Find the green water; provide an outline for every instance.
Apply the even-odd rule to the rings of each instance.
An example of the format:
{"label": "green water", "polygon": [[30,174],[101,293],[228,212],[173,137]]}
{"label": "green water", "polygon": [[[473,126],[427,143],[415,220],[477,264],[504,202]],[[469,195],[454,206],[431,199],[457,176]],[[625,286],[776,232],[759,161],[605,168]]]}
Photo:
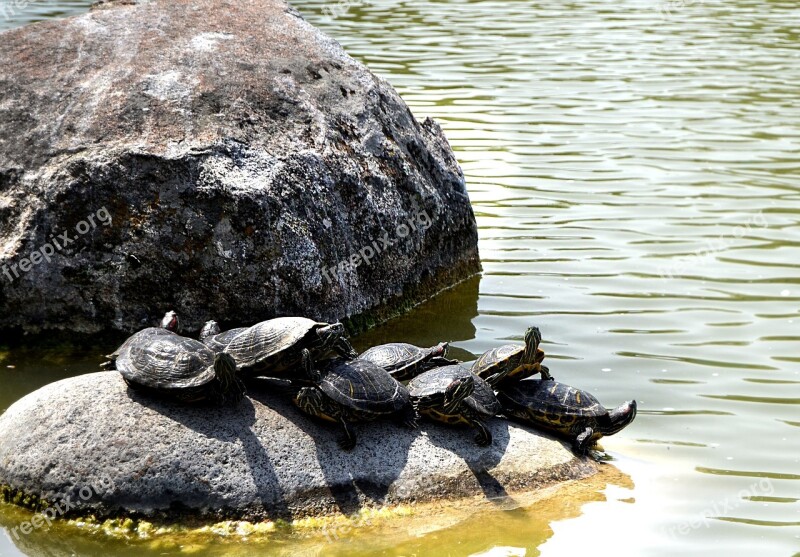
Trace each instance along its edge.
{"label": "green water", "polygon": [[[335,542],[316,546],[290,536],[251,548],[254,554],[385,555],[473,555],[498,547],[494,555],[704,555],[791,557],[800,555],[800,115],[800,7],[793,1],[706,0],[702,1],[591,0],[419,1],[375,0],[340,4],[340,14],[330,18],[321,2],[294,2],[307,19],[338,39],[350,53],[395,85],[418,117],[432,116],[441,122],[464,169],[480,227],[484,276],[444,295],[415,312],[355,340],[358,347],[395,338],[426,344],[450,338],[463,358],[510,339],[519,340],[527,324],[540,325],[555,377],[592,391],[609,406],[636,397],[642,409],[633,425],[603,444],[630,480],[613,482],[599,493],[577,495],[537,508],[494,511],[432,534],[363,527]],[[0,408],[50,380],[94,369],[93,355],[14,353],[0,355]],[[29,538],[19,545],[27,555],[174,554],[176,547],[145,550],[61,529]],[[0,21],[6,27],[82,6],[89,2],[42,2],[14,21]],[[247,546],[217,542],[208,547],[186,546],[183,551],[204,555],[248,555]],[[0,555],[21,555],[12,543],[0,537]]]}

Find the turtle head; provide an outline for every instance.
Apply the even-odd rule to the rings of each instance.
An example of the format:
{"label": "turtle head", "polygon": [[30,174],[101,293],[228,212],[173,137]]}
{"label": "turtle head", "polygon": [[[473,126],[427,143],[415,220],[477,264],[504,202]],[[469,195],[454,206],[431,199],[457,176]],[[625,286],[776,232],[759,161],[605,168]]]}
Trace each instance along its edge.
{"label": "turtle head", "polygon": [[236,362],[229,354],[223,353],[215,355],[214,369],[222,402],[238,402],[244,394],[242,385],[236,375]]}
{"label": "turtle head", "polygon": [[319,416],[324,413],[324,395],[319,389],[312,387],[303,387],[298,392],[293,399],[298,408],[302,411],[313,416]]}
{"label": "turtle head", "polygon": [[346,338],[346,331],[345,326],[340,322],[335,323],[322,326],[317,331],[320,341],[320,346],[324,353],[332,349],[337,351],[341,356],[353,359],[358,357],[358,353],[354,350]]}
{"label": "turtle head", "polygon": [[164,316],[159,326],[172,332],[177,332],[179,324],[178,316],[176,312],[172,311],[168,311]]}
{"label": "turtle head", "polygon": [[335,323],[320,327],[318,330],[318,334],[324,347],[328,348],[332,348],[340,338],[344,337],[346,333],[344,325],[340,323]]}
{"label": "turtle head", "polygon": [[524,338],[525,345],[524,362],[534,363],[536,361],[538,348],[542,338],[539,328],[535,326],[531,326],[526,330]]}
{"label": "turtle head", "polygon": [[221,333],[221,329],[219,325],[216,321],[211,320],[206,322],[202,329],[199,337],[201,341],[205,341],[207,339],[217,335]]}
{"label": "turtle head", "polygon": [[635,400],[631,400],[624,403],[617,408],[610,411],[608,416],[610,425],[603,433],[606,435],[612,435],[620,431],[632,422],[636,415],[637,411],[637,404]]}
{"label": "turtle head", "polygon": [[446,357],[449,346],[449,342],[442,342],[432,348],[432,357],[442,357],[442,358]]}
{"label": "turtle head", "polygon": [[474,392],[475,385],[473,377],[469,376],[457,378],[450,383],[445,390],[443,409],[445,414],[453,414],[461,403]]}

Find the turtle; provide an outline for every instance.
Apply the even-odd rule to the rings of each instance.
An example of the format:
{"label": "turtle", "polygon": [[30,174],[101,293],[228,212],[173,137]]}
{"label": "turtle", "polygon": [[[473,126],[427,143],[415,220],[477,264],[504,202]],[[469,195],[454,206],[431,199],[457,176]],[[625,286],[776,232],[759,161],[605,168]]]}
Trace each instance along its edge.
{"label": "turtle", "polygon": [[176,335],[179,327],[179,321],[177,313],[173,311],[169,311],[164,316],[158,327],[149,327],[138,332],[130,337],[116,350],[112,353],[105,356],[109,360],[100,364],[100,368],[111,369],[115,367],[115,363],[121,352],[132,344],[146,342],[146,340],[160,336]]}
{"label": "turtle", "polygon": [[236,362],[240,373],[244,376],[263,376],[304,379],[296,376],[301,367],[303,350],[308,350],[313,361],[320,359],[333,349],[341,356],[350,359],[357,357],[357,354],[345,337],[345,327],[340,323],[328,324],[301,317],[281,317],[259,323],[238,334],[223,351],[232,356]]}
{"label": "turtle", "polygon": [[314,385],[301,387],[294,398],[294,403],[306,414],[339,424],[344,434],[338,441],[340,447],[344,450],[352,450],[356,444],[356,436],[349,424],[355,422],[373,421],[382,418],[391,418],[411,428],[417,428],[417,415],[411,402],[408,389],[381,367],[367,360],[359,359],[348,360],[341,358],[333,359],[320,371],[312,367],[309,351],[305,350],[303,356],[303,364]]}
{"label": "turtle", "polygon": [[571,440],[573,451],[583,456],[599,438],[617,433],[633,421],[637,412],[637,404],[635,400],[628,401],[616,408],[609,411],[590,393],[554,380],[527,379],[516,382],[502,384],[497,396],[506,415],[565,437]]}
{"label": "turtle", "polygon": [[543,379],[552,379],[549,373],[541,364],[545,353],[538,348],[542,337],[538,328],[534,326],[528,328],[525,333],[525,345],[509,344],[487,351],[476,360],[471,367],[471,371],[482,378],[487,380],[500,373],[505,372],[505,378],[517,380],[527,378],[540,372]]}
{"label": "turtle", "polygon": [[402,381],[410,379],[426,371],[439,367],[458,364],[458,360],[451,360],[446,358],[449,343],[443,342],[433,347],[424,349],[408,343],[392,343],[375,346],[362,353],[358,358],[370,361],[382,367],[396,379]]}
{"label": "turtle", "polygon": [[239,334],[247,330],[249,328],[235,328],[222,332],[219,324],[212,320],[205,323],[202,329],[199,337],[200,341],[211,349],[216,353],[222,352]]}
{"label": "turtle", "polygon": [[220,405],[237,403],[245,395],[245,389],[236,374],[236,363],[229,354],[217,354],[200,342],[177,334],[170,335],[141,336],[122,347],[116,361],[116,367],[131,388],[149,395],[189,403],[212,401]]}
{"label": "turtle", "polygon": [[410,381],[408,387],[413,403],[420,414],[447,424],[468,424],[478,431],[475,441],[480,446],[489,446],[492,441],[491,433],[482,418],[494,416],[502,411],[491,384],[460,365],[451,365],[425,372]]}

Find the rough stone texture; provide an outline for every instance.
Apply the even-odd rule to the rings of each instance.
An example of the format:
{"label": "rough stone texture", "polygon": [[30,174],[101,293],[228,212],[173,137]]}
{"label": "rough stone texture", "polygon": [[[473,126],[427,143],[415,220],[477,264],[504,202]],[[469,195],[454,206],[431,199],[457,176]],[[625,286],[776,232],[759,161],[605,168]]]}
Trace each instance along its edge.
{"label": "rough stone texture", "polygon": [[[169,518],[195,517],[248,519],[287,518],[343,512],[349,514],[363,506],[458,498],[483,494],[492,498],[516,491],[529,491],[564,480],[588,476],[597,470],[593,461],[575,458],[562,443],[500,418],[489,420],[494,439],[492,447],[481,448],[473,443],[474,431],[425,422],[417,432],[383,422],[356,425],[359,445],[348,454],[336,445],[337,429],[307,418],[290,404],[281,384],[266,380],[250,389],[250,396],[236,409],[192,408],[165,402],[155,402],[130,393],[117,372],[88,374],[54,383],[19,400],[0,419],[0,484],[55,503],[69,497],[82,505],[78,512],[92,512],[98,515],[139,514]],[[94,489],[84,502],[80,497],[81,487],[110,485],[114,487]]]}
{"label": "rough stone texture", "polygon": [[[280,0],[158,0],[151,2],[109,2],[80,17],[39,23],[0,34],[0,311],[4,316],[0,329],[33,332],[55,329],[75,332],[132,331],[154,322],[169,308],[180,312],[188,329],[196,329],[211,317],[231,325],[248,324],[277,315],[300,314],[327,321],[355,317],[380,320],[478,272],[477,229],[462,173],[439,126],[430,120],[419,123],[389,84],[375,76]],[[65,231],[74,241],[16,279],[11,268],[60,237]],[[339,264],[383,237],[395,243],[365,264],[326,275],[323,269]],[[104,226],[105,208],[112,222]]]}

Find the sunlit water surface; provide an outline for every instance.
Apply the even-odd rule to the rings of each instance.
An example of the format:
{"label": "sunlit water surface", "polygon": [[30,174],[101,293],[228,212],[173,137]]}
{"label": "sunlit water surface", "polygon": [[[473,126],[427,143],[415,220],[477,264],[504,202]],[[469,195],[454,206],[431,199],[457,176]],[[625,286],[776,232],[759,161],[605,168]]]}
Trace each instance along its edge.
{"label": "sunlit water surface", "polygon": [[[520,336],[529,323],[541,326],[552,371],[560,379],[591,391],[609,406],[636,397],[642,410],[632,426],[603,444],[630,481],[612,483],[600,493],[538,508],[492,512],[434,535],[393,538],[386,532],[364,529],[323,548],[322,554],[343,555],[574,555],[709,555],[783,557],[800,556],[800,231],[800,9],[795,1],[706,0],[663,2],[652,0],[354,1],[341,3],[295,1],[301,12],[398,89],[418,117],[432,116],[442,124],[465,171],[480,228],[484,274],[407,316],[355,340],[360,347],[380,341],[402,339],[428,345],[449,338],[463,358]],[[2,352],[0,408],[50,380],[95,369],[96,358],[81,363],[60,353]],[[87,1],[32,3],[1,28],[86,8]],[[59,544],[75,555],[123,554],[120,545],[58,532]],[[184,547],[199,554],[238,555],[247,546]],[[258,554],[292,554],[292,539],[259,546]],[[19,544],[28,555],[62,554],[41,541]],[[11,541],[0,539],[0,555],[20,555]]]}

